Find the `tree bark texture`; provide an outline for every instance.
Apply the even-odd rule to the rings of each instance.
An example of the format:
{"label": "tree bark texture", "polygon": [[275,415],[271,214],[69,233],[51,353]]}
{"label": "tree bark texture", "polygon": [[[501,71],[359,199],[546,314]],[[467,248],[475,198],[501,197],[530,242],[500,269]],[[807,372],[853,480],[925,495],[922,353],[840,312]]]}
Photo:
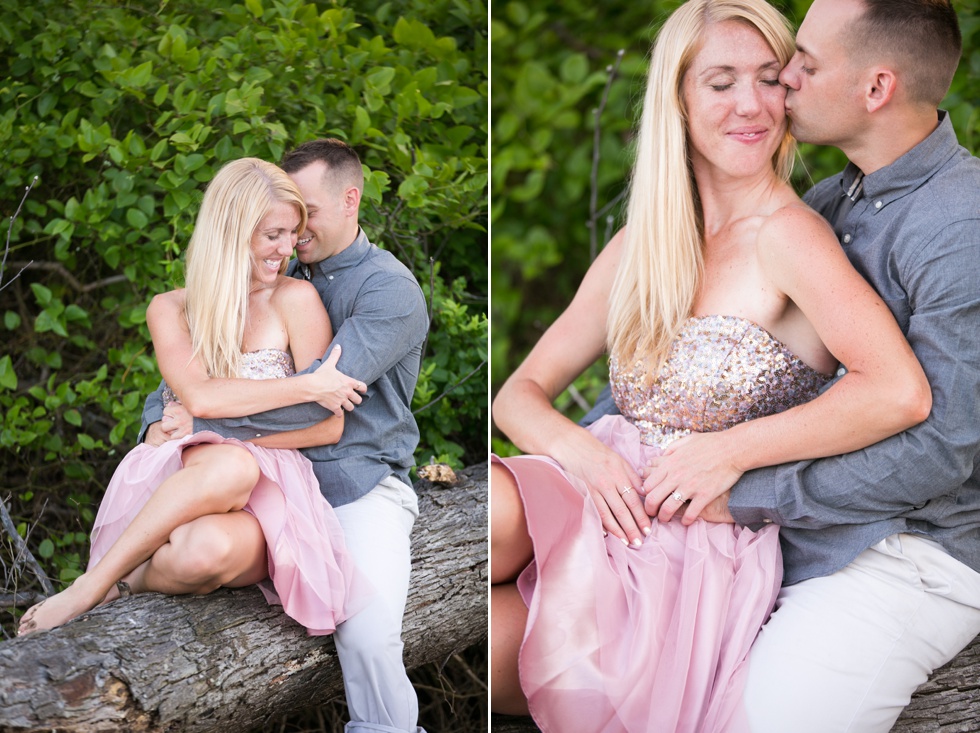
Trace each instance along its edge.
{"label": "tree bark texture", "polygon": [[[891,733],[975,733],[980,730],[980,637],[977,638],[946,665],[935,671],[928,681],[918,689],[892,729]],[[537,733],[538,729],[529,717],[509,716],[493,714],[491,720],[491,733]]]}
{"label": "tree bark texture", "polygon": [[[247,730],[271,718],[343,695],[343,683],[332,637],[311,637],[277,607],[269,606],[256,587],[179,597],[147,594],[125,598],[92,611],[59,628],[0,644],[0,731],[182,731],[191,732]],[[487,639],[487,463],[462,470],[458,485],[448,486],[419,481],[420,516],[413,531],[413,573],[404,622],[405,659],[407,668],[448,659],[452,654]]]}

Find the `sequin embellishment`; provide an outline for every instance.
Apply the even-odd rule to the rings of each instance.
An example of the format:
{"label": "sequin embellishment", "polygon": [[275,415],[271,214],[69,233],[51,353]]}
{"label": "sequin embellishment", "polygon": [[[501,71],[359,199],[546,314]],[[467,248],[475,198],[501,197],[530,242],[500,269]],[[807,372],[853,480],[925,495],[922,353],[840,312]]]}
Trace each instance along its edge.
{"label": "sequin embellishment", "polygon": [[[264,379],[283,378],[291,376],[295,373],[294,363],[290,353],[277,349],[264,349],[256,351],[247,352],[242,355],[241,378],[256,379]],[[176,399],[175,395],[170,386],[166,384],[161,398],[165,406]]]}
{"label": "sequin embellishment", "polygon": [[711,315],[689,318],[671,348],[662,370],[652,384],[645,383],[645,363],[637,361],[628,368],[621,367],[615,358],[610,360],[610,378],[614,399],[621,413],[639,429],[643,443],[662,447],[689,433],[719,431],[748,420],[778,413],[814,398],[832,375],[821,374],[805,363],[758,324],[735,316]]}

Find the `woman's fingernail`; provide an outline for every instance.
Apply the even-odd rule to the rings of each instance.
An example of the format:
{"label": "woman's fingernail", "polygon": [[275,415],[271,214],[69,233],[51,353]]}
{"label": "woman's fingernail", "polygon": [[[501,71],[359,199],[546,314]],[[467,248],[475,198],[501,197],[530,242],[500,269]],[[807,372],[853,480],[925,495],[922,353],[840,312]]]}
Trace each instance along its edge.
{"label": "woman's fingernail", "polygon": [[624,538],[620,538],[621,542],[628,547],[629,547],[629,542]]}
{"label": "woman's fingernail", "polygon": [[642,541],[638,538],[634,540],[633,541],[633,546],[638,547],[642,546]]}
{"label": "woman's fingernail", "polygon": [[652,530],[650,527],[644,527],[643,530],[644,535],[648,536],[651,534]]}

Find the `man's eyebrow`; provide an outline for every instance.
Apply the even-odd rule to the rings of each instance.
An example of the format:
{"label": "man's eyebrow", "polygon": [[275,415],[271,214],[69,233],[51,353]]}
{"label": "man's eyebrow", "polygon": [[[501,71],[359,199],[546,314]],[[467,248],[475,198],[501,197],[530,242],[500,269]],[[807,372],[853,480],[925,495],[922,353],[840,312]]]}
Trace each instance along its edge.
{"label": "man's eyebrow", "polygon": [[799,53],[812,56],[808,50],[803,46],[797,43],[796,45],[796,49]]}

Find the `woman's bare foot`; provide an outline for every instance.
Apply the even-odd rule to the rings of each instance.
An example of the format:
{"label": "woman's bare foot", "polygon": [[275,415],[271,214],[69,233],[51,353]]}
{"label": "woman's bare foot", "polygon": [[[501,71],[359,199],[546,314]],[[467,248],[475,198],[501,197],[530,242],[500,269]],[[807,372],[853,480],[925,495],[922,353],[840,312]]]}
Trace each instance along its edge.
{"label": "woman's bare foot", "polygon": [[63,591],[31,607],[23,616],[18,627],[18,635],[20,636],[40,630],[50,629],[59,626],[92,609],[101,601],[105,594],[101,593],[91,594],[83,574],[70,586]]}

